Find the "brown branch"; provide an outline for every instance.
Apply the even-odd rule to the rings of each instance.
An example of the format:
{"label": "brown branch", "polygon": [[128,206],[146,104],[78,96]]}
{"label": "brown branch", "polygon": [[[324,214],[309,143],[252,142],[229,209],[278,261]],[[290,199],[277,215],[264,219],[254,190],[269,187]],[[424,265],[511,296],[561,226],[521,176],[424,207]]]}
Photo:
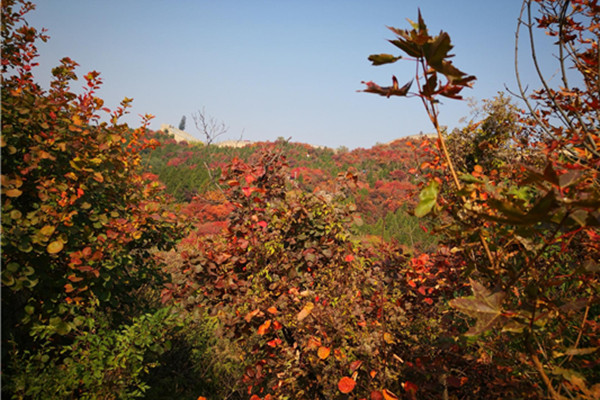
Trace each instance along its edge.
{"label": "brown branch", "polygon": [[[581,324],[579,331],[578,336],[575,343],[573,347],[575,349],[577,348],[581,339],[585,326],[590,308],[590,305],[593,297],[591,295],[588,301],[588,303],[586,307],[582,323]],[[569,363],[572,359],[574,354],[571,354],[568,359]]]}
{"label": "brown branch", "polygon": [[540,375],[546,386],[553,400],[561,400],[564,398],[559,395],[553,387],[551,381],[545,371],[542,364],[536,354],[532,354],[530,355],[536,370]]}

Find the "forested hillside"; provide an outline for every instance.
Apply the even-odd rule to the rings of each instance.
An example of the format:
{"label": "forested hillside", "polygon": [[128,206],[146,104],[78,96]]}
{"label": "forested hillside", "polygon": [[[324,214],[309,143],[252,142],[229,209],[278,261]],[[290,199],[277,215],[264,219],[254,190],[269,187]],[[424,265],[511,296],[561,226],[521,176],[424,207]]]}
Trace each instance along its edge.
{"label": "forested hillside", "polygon": [[595,1],[524,0],[518,32],[525,37],[540,29],[556,40],[559,84],[540,73],[541,89],[531,92],[519,81],[520,93],[499,95],[482,103],[476,118],[449,133],[437,121],[442,101],[459,101],[477,79],[453,65],[449,33],[431,34],[420,11],[407,29],[391,28],[389,45],[399,54],[374,54],[367,58],[375,65],[413,62],[414,76],[391,78],[391,87],[365,81],[364,93],[423,103],[423,116],[431,121],[434,135],[410,137],[367,149],[326,149],[282,139],[238,148],[180,142],[147,128],[152,115],[146,115],[137,129],[121,122],[132,99],[110,109],[96,93],[102,84],[98,71],[87,72],[77,84],[77,62],[65,57],[53,71],[49,90],[42,89],[33,74],[38,46],[49,39],[25,21],[34,4],[21,0],[2,1],[2,396],[17,399],[371,399],[600,399],[600,71],[600,8]]}
{"label": "forested hillside", "polygon": [[341,150],[318,148],[305,144],[291,142],[281,139],[276,142],[258,142],[242,148],[209,146],[196,143],[178,142],[157,131],[153,137],[163,145],[145,153],[143,162],[148,172],[156,174],[157,178],[166,185],[166,191],[178,201],[186,204],[186,208],[195,214],[203,226],[211,231],[209,222],[226,221],[229,210],[223,198],[221,176],[233,159],[249,160],[261,152],[276,149],[285,155],[289,169],[289,178],[297,183],[302,190],[313,192],[336,190],[338,175],[350,174],[353,184],[348,199],[356,205],[360,220],[357,226],[362,233],[382,237],[388,240],[393,238],[412,247],[430,246],[435,240],[425,227],[420,228],[418,219],[410,216],[410,211],[416,204],[420,165],[424,162],[426,153],[434,144],[431,139],[423,135],[375,146],[371,149]]}

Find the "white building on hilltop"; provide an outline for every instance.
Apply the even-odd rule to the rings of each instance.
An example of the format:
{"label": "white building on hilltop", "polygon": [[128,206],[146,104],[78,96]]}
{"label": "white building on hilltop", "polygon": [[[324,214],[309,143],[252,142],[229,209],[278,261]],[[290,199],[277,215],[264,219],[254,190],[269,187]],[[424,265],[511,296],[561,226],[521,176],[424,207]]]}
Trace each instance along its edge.
{"label": "white building on hilltop", "polygon": [[169,124],[161,124],[160,130],[170,135],[173,135],[175,140],[178,142],[184,141],[191,142],[203,142],[192,135]]}

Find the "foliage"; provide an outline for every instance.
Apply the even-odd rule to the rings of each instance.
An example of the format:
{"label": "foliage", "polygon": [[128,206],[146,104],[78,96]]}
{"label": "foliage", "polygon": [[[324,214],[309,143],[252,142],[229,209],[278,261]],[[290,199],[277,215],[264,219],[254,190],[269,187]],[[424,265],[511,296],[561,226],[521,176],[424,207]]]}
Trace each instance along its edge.
{"label": "foliage", "polygon": [[392,282],[376,264],[376,259],[349,234],[352,214],[348,206],[326,193],[311,194],[298,190],[285,172],[285,162],[278,152],[270,152],[250,164],[234,161],[223,181],[230,187],[230,201],[236,208],[230,217],[229,225],[223,236],[200,242],[196,251],[183,252],[181,261],[174,271],[173,281],[164,293],[165,299],[175,298],[179,304],[191,310],[206,309],[221,319],[224,337],[238,342],[243,353],[245,372],[243,379],[245,390],[250,395],[292,396],[296,398],[341,398],[338,385],[349,368],[352,377],[346,376],[345,383],[351,379],[357,384],[354,393],[370,393],[368,389],[378,385],[393,385],[393,359],[385,366],[380,359],[385,357],[391,329],[402,320],[401,312],[394,303],[393,285],[387,286],[384,282]]}
{"label": "foliage", "polygon": [[[12,360],[12,369],[20,372],[12,379],[11,388],[16,398],[70,398],[93,399],[113,398],[126,399],[142,397],[149,386],[143,379],[150,369],[156,365],[157,357],[171,347],[169,339],[176,322],[169,309],[164,308],[155,313],[144,314],[133,319],[131,324],[123,325],[117,330],[111,327],[107,318],[93,309],[90,315],[78,317],[72,343],[62,346],[58,346],[47,340],[42,347],[33,352],[29,350],[16,351]],[[54,333],[46,327],[39,327],[38,336],[50,336]]]}
{"label": "foliage", "polygon": [[[148,341],[159,337],[160,317],[154,311],[151,288],[165,279],[154,255],[155,249],[170,249],[184,230],[175,210],[164,199],[160,183],[140,170],[140,152],[159,143],[145,137],[149,116],[144,117],[140,128],[133,130],[119,122],[131,101],[127,99],[112,113],[95,94],[101,83],[98,72],[86,73],[84,87],[79,95],[69,87],[76,78],[76,63],[65,57],[55,69],[49,90],[45,91],[36,83],[32,72],[37,54],[36,40],[47,40],[45,34],[25,24],[24,15],[35,6],[29,2],[5,1],[2,5],[2,225],[2,290],[3,320],[2,339],[4,390],[14,389],[16,397],[24,390],[47,390],[34,385],[29,388],[17,387],[28,374],[39,374],[40,381],[63,374],[69,382],[56,383],[55,389],[62,391],[97,388],[109,379],[114,390],[131,394],[144,388],[139,378],[146,367],[141,366],[139,358],[152,347]],[[136,349],[111,345],[114,340],[145,341]],[[86,354],[86,348],[93,348],[92,341],[97,341],[112,353]],[[148,324],[147,337],[135,338],[144,324]],[[72,360],[79,357],[89,363],[78,368]],[[47,364],[35,366],[38,357],[47,358]],[[103,370],[99,365],[105,365],[109,378],[100,376]],[[124,360],[122,364],[114,365],[116,358]],[[102,122],[104,115],[111,122]]]}
{"label": "foliage", "polygon": [[[529,107],[530,114],[518,115],[501,97],[489,105],[488,114],[482,121],[471,124],[461,134],[474,138],[474,143],[461,142],[470,147],[459,153],[456,161],[451,158],[445,144],[445,139],[437,123],[436,95],[458,94],[452,87],[453,82],[468,83],[445,60],[451,44],[445,32],[431,38],[420,15],[411,32],[392,29],[399,37],[392,42],[420,64],[423,74],[418,93],[438,134],[439,155],[433,155],[423,168],[432,179],[422,192],[417,214],[436,212],[443,225],[442,229],[456,257],[462,258],[463,276],[471,278],[472,296],[457,297],[448,304],[476,321],[465,335],[473,336],[501,363],[526,376],[534,371],[539,379],[529,382],[530,387],[555,398],[595,398],[599,395],[597,353],[600,341],[598,326],[598,254],[600,192],[598,184],[599,157],[595,147],[598,143],[598,45],[591,38],[598,36],[598,7],[594,1],[566,2],[539,0],[538,25],[558,40],[561,87],[553,90],[540,73],[543,88],[528,96],[521,89],[521,97]],[[580,74],[581,87],[570,87],[566,73],[569,61]],[[520,21],[532,33],[531,1],[525,1]],[[366,91],[386,95],[408,95],[373,85],[368,82]],[[400,58],[381,55],[371,58],[375,64],[394,62]],[[436,73],[446,75],[450,86],[437,84]],[[432,190],[440,183],[453,183],[454,189]],[[532,54],[537,64],[535,49],[532,45]]]}
{"label": "foliage", "polygon": [[480,110],[475,110],[475,118],[480,117],[461,129],[456,129],[448,136],[447,141],[449,152],[452,156],[452,160],[459,171],[473,171],[477,165],[486,171],[499,170],[508,173],[516,164],[521,163],[533,166],[543,166],[543,160],[537,150],[525,148],[518,148],[519,144],[515,140],[513,133],[519,131],[522,127],[519,109],[513,104],[511,98],[500,92],[495,98],[483,101],[483,105]]}
{"label": "foliage", "polygon": [[409,248],[424,252],[428,252],[435,251],[438,239],[420,219],[410,213],[406,206],[403,206],[381,218],[375,224],[363,224],[357,228],[360,233],[379,237],[387,242],[394,241]]}

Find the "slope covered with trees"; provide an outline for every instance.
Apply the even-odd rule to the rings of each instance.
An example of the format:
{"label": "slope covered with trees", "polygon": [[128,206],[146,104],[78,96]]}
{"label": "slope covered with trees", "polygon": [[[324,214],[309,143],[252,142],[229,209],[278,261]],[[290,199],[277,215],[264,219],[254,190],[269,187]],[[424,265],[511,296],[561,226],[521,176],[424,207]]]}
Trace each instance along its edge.
{"label": "slope covered with trees", "polygon": [[456,100],[476,80],[450,63],[451,40],[447,32],[431,35],[421,14],[407,29],[390,28],[399,55],[378,54],[368,57],[374,65],[415,61],[415,77],[402,87],[394,76],[390,87],[366,82],[365,93],[420,99],[438,137],[412,137],[367,149],[324,149],[281,139],[236,149],[183,143],[147,129],[148,115],[137,130],[119,122],[130,102],[129,98],[111,112],[95,94],[102,81],[96,71],[84,75],[83,91],[73,89],[77,64],[65,58],[54,71],[50,90],[42,90],[33,77],[37,41],[47,41],[46,34],[26,25],[25,16],[34,6],[26,1],[11,0],[2,2],[2,394],[8,398],[287,399],[460,399],[509,398],[594,399],[600,397],[600,292],[599,81],[599,7],[595,1],[524,0],[519,34],[532,35],[536,25],[556,41],[561,83],[554,86],[541,74],[542,90],[517,94],[525,109],[521,110],[504,94],[485,102],[477,119],[448,134],[437,123],[439,96]]}

